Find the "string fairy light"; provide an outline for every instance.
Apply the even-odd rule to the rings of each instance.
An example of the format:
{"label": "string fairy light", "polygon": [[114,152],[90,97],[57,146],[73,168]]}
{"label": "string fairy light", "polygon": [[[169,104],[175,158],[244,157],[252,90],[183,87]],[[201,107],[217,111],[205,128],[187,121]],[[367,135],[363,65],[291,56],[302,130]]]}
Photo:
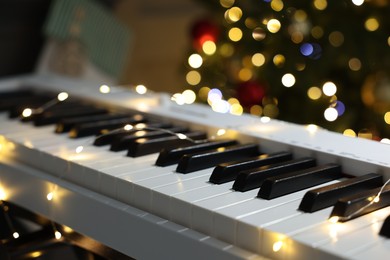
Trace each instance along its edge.
{"label": "string fairy light", "polygon": [[346,221],[351,219],[375,203],[377,203],[380,201],[380,197],[386,185],[390,183],[390,179],[388,179],[381,187],[381,188],[377,194],[373,197],[370,197],[369,199],[369,203],[364,206],[353,212],[349,215],[344,217],[340,216],[333,216],[328,219],[329,222],[332,223],[336,223],[340,221]]}
{"label": "string fairy light", "polygon": [[19,234],[16,230],[13,224],[9,215],[8,216],[9,207],[6,205],[5,204],[2,198],[0,200],[0,207],[1,207],[4,214],[4,216],[8,226],[10,229],[12,233],[12,235],[14,239],[18,239],[20,235]]}
{"label": "string fairy light", "polygon": [[34,109],[30,108],[25,108],[22,112],[21,117],[27,118],[35,114],[38,114],[43,112],[49,108],[54,106],[61,102],[65,101],[69,96],[67,92],[60,92],[57,96],[57,97],[51,100],[39,107]]}

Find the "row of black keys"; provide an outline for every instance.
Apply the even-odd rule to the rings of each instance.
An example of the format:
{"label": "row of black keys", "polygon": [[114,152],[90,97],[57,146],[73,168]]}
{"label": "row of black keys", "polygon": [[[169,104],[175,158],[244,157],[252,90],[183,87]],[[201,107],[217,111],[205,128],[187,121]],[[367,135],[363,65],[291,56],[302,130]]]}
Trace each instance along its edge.
{"label": "row of black keys", "polygon": [[[112,113],[106,109],[85,103],[79,100],[69,99],[45,110],[26,118],[22,118],[23,121],[31,121],[37,126],[56,124],[56,133],[62,133],[69,132],[69,136],[74,138],[97,135],[94,142],[96,146],[110,145],[110,150],[115,151],[128,150],[128,155],[135,157],[160,152],[156,162],[156,166],[165,166],[177,164],[177,173],[188,173],[211,167],[215,167],[210,177],[210,182],[218,184],[234,181],[233,189],[242,192],[259,188],[258,197],[266,199],[271,199],[328,182],[336,179],[345,178],[339,165],[331,164],[317,166],[314,158],[304,158],[294,159],[290,152],[279,152],[271,154],[261,154],[256,144],[240,144],[234,140],[224,140],[195,143],[187,139],[181,139],[171,133],[181,133],[195,140],[207,139],[207,135],[203,132],[191,131],[184,127],[153,121],[140,114],[126,114]],[[332,215],[344,217],[349,216],[367,204],[367,198],[377,195],[383,183],[382,175],[371,173],[366,175],[347,179],[338,183],[309,191],[305,195],[301,202],[299,209],[305,212],[313,212],[334,205]],[[29,91],[13,91],[0,94],[1,104],[0,111],[9,111],[10,117],[18,117],[26,107],[37,108],[54,98],[51,94],[39,94]],[[387,206],[390,202],[390,186],[384,188],[380,200],[353,217],[362,215]],[[135,125],[142,124],[147,128],[141,130],[133,129],[128,131],[122,128],[127,124]]]}

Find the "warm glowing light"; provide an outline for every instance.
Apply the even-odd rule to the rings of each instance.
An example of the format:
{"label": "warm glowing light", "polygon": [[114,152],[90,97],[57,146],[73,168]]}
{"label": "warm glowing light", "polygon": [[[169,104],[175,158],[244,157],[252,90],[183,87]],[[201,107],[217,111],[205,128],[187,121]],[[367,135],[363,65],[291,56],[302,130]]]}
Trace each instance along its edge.
{"label": "warm glowing light", "polygon": [[334,224],[338,222],[340,218],[337,216],[333,216],[327,220],[329,221],[329,222],[333,224]]}
{"label": "warm glowing light", "polygon": [[273,63],[276,65],[274,66],[281,67],[285,64],[285,59],[284,55],[280,54],[276,54],[278,55],[275,55],[273,59]]}
{"label": "warm glowing light", "polygon": [[266,31],[262,28],[261,27],[257,27],[253,30],[252,35],[252,37],[257,41],[263,41],[261,40],[265,39],[266,35]]}
{"label": "warm glowing light", "polygon": [[37,258],[41,256],[42,256],[42,252],[38,251],[34,251],[36,252],[33,252],[29,255],[33,258]]}
{"label": "warm glowing light", "polygon": [[197,68],[201,67],[202,63],[203,65],[203,60],[201,56],[198,54],[195,53],[189,56],[191,57],[188,58],[188,62],[191,67],[193,68]]}
{"label": "warm glowing light", "polygon": [[181,133],[177,133],[176,136],[180,139],[185,140],[183,139],[187,139],[187,136],[186,135]]}
{"label": "warm glowing light", "polygon": [[7,197],[6,194],[5,190],[1,187],[0,188],[0,201],[5,200],[6,200]]}
{"label": "warm glowing light", "polygon": [[242,38],[243,34],[241,29],[237,27],[233,27],[235,28],[231,28],[228,33],[228,36],[231,41],[236,42],[240,41]]}
{"label": "warm glowing light", "polygon": [[131,125],[130,124],[126,124],[124,127],[124,130],[129,131],[133,129],[134,127]]}
{"label": "warm glowing light", "polygon": [[388,112],[386,112],[384,116],[384,121],[387,123],[385,124],[389,124],[390,126],[390,111]]}
{"label": "warm glowing light", "polygon": [[78,146],[75,151],[78,155],[79,154],[83,151],[84,147],[82,146]]}
{"label": "warm glowing light", "polygon": [[271,120],[271,118],[266,116],[264,116],[260,118],[260,121],[263,123],[269,123]]}
{"label": "warm glowing light", "polygon": [[199,72],[192,70],[194,71],[189,71],[186,76],[186,81],[187,79],[188,84],[192,85],[196,85],[200,83],[201,79],[201,74]]}
{"label": "warm glowing light", "polygon": [[13,236],[15,239],[19,238],[19,233],[18,232],[14,232],[13,235]]}
{"label": "warm glowing light", "polygon": [[320,97],[321,99],[322,93],[321,89],[315,86],[311,87],[310,87],[307,92],[308,97],[313,100],[318,100]]}
{"label": "warm glowing light", "polygon": [[324,84],[322,88],[323,92],[326,96],[331,96],[335,95],[336,91],[337,93],[337,88],[335,84],[332,82],[328,82],[324,83]]}
{"label": "warm glowing light", "polygon": [[297,44],[301,43],[303,41],[304,37],[304,35],[299,31],[295,31],[291,33],[291,38],[292,42],[296,43]]}
{"label": "warm glowing light", "polygon": [[230,8],[235,2],[235,0],[221,0],[219,1],[221,6],[225,8]]}
{"label": "warm glowing light", "polygon": [[361,6],[364,2],[366,0],[352,0],[352,3],[357,6]]}
{"label": "warm glowing light", "polygon": [[282,80],[281,78],[282,84],[286,87],[292,87],[295,83],[296,81],[294,75],[293,75],[289,73],[288,73],[284,75],[283,74]]}
{"label": "warm glowing light", "polygon": [[352,71],[358,71],[360,70],[362,65],[360,60],[357,58],[351,58],[348,63],[349,67]]}
{"label": "warm glowing light", "polygon": [[198,94],[199,98],[203,100],[207,100],[209,91],[210,91],[210,88],[208,87],[202,87],[198,92]]}
{"label": "warm glowing light", "polygon": [[314,0],[313,4],[316,9],[321,10],[321,11],[326,9],[327,5],[327,1],[325,0]]}
{"label": "warm glowing light", "polygon": [[230,98],[227,100],[230,105],[237,104],[239,104],[240,103],[238,99],[234,98]]}
{"label": "warm glowing light", "polygon": [[100,93],[101,93],[105,94],[110,93],[111,90],[109,86],[105,85],[101,85],[99,89]]}
{"label": "warm glowing light", "polygon": [[146,93],[147,92],[147,88],[143,85],[138,85],[135,87],[135,91],[139,94],[141,94],[141,95]]}
{"label": "warm glowing light", "polygon": [[207,55],[213,55],[216,51],[217,48],[215,43],[212,41],[205,41],[202,46],[202,48],[203,52]]}
{"label": "warm glowing light", "polygon": [[276,19],[272,19],[268,21],[267,26],[268,31],[270,31],[272,33],[276,33],[280,30],[281,26],[281,23]]}
{"label": "warm glowing light", "polygon": [[59,231],[55,231],[55,235],[54,233],[56,239],[58,240],[61,239],[62,235]]}
{"label": "warm glowing light", "polygon": [[250,109],[250,114],[257,116],[261,116],[262,114],[263,109],[262,108],[260,105],[253,105]]}
{"label": "warm glowing light", "polygon": [[22,115],[24,117],[30,117],[32,115],[33,111],[32,109],[28,108],[27,108],[23,110]]}
{"label": "warm glowing light", "polygon": [[176,93],[172,96],[171,100],[176,102],[179,105],[184,105],[185,103],[185,97],[180,93]]}
{"label": "warm glowing light", "polygon": [[242,115],[243,113],[243,107],[239,104],[234,104],[232,105],[231,105],[230,109],[230,113],[234,115]]}
{"label": "warm glowing light", "polygon": [[272,249],[274,252],[277,252],[281,250],[283,246],[283,242],[282,241],[278,241],[274,243]]}
{"label": "warm glowing light", "polygon": [[68,93],[64,92],[62,92],[58,94],[57,98],[59,101],[63,101],[67,99],[69,97]]}
{"label": "warm glowing light", "polygon": [[338,116],[338,113],[336,109],[332,107],[328,108],[324,111],[324,116],[327,121],[331,122],[336,120]]}
{"label": "warm glowing light", "polygon": [[48,201],[52,201],[54,196],[54,193],[53,192],[49,192],[46,197]]}
{"label": "warm glowing light", "polygon": [[380,197],[378,195],[374,197],[373,201],[374,203],[378,203],[380,201]]}
{"label": "warm glowing light", "polygon": [[367,129],[363,129],[358,132],[358,136],[359,138],[363,138],[366,139],[371,140],[373,137],[372,133]]}
{"label": "warm glowing light", "polygon": [[317,131],[319,127],[317,125],[313,124],[310,124],[306,126],[306,129],[311,133],[313,133],[317,132]]}
{"label": "warm glowing light", "polygon": [[232,7],[231,9],[227,10],[225,14],[225,18],[228,22],[232,23],[236,22],[240,20],[242,16],[242,10],[238,7]]}
{"label": "warm glowing light", "polygon": [[242,68],[239,72],[238,74],[238,78],[242,81],[247,81],[251,79],[253,75],[252,71],[250,69],[246,68]]}
{"label": "warm glowing light", "polygon": [[347,130],[344,130],[343,134],[344,136],[355,137],[357,136],[354,130],[350,129],[345,129]]}
{"label": "warm glowing light", "polygon": [[196,95],[194,91],[188,89],[188,90],[183,91],[182,96],[184,97],[184,101],[186,104],[190,104],[194,103],[196,99]]}
{"label": "warm glowing light", "polygon": [[379,142],[386,144],[390,144],[390,139],[386,138],[384,138]]}
{"label": "warm glowing light", "polygon": [[367,19],[365,22],[365,26],[366,30],[371,31],[376,31],[379,27],[379,23],[377,19],[372,17],[372,18]]}
{"label": "warm glowing light", "polygon": [[217,136],[221,136],[225,134],[226,134],[226,130],[224,129],[219,129],[217,132]]}
{"label": "warm glowing light", "polygon": [[262,67],[260,66],[264,65],[265,61],[265,56],[263,54],[259,53],[255,53],[252,57],[251,60],[253,65],[257,67]]}
{"label": "warm glowing light", "polygon": [[284,5],[283,1],[279,0],[272,0],[271,3],[271,7],[274,11],[278,12],[282,10],[284,6]]}

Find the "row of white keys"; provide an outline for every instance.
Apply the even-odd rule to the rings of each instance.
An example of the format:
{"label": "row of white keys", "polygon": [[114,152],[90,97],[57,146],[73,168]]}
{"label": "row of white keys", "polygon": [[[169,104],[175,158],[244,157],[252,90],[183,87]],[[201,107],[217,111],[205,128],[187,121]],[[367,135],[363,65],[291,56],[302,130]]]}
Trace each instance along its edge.
{"label": "row of white keys", "polygon": [[[389,245],[389,239],[381,237],[379,234],[380,229],[385,219],[390,212],[390,208],[388,207],[371,213],[365,216],[365,217],[368,224],[362,227],[350,228],[349,229],[348,222],[339,224],[339,229],[345,228],[348,231],[343,234],[337,234],[336,240],[329,241],[325,244],[318,246],[319,253],[323,251],[333,255],[337,255],[344,258],[361,259],[367,259],[368,253],[372,253],[371,258],[376,260],[379,259],[388,259],[390,247],[385,247]],[[350,221],[352,227],[354,222],[360,221],[359,218]]]}
{"label": "row of white keys", "polygon": [[[339,238],[349,233],[371,225],[379,221],[383,221],[385,217],[389,214],[390,210],[385,208],[364,216],[342,223],[338,223],[334,224],[330,223],[328,219],[332,208],[328,208],[312,213],[304,213],[296,217],[291,218],[285,221],[266,227],[263,231],[263,247],[262,252],[267,255],[273,258],[292,259],[296,259],[302,257],[302,255],[319,257],[317,248],[325,244],[329,243],[333,244],[338,242]],[[274,251],[272,246],[276,243],[282,243],[284,246],[280,250]]]}

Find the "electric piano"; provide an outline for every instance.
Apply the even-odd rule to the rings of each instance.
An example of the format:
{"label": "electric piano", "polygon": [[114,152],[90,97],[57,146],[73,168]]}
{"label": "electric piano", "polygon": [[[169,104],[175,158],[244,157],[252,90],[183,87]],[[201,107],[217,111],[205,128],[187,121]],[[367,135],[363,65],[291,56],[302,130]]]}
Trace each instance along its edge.
{"label": "electric piano", "polygon": [[[199,104],[178,105],[165,93],[151,93],[139,94],[130,88],[112,87],[109,92],[100,92],[98,84],[46,75],[32,75],[1,80],[0,86],[1,107],[8,102],[13,109],[5,108],[0,115],[0,199],[14,203],[92,238],[126,255],[139,259],[387,259],[390,252],[389,223],[386,219],[390,214],[390,188],[385,183],[390,177],[390,145],[365,139],[348,137],[311,125],[303,126],[277,120],[246,115],[238,116],[213,112],[210,108]],[[69,100],[48,106],[54,96],[62,92],[68,93]],[[37,108],[30,118],[21,116],[25,108],[31,106]],[[340,221],[330,222],[335,216]]]}

